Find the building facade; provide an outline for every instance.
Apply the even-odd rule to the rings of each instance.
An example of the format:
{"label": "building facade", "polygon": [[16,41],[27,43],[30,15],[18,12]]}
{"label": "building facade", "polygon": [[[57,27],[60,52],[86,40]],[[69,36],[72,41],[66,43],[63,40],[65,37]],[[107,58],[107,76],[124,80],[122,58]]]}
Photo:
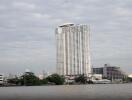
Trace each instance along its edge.
{"label": "building facade", "polygon": [[99,68],[93,68],[92,70],[94,75],[95,74],[103,74],[103,67]]}
{"label": "building facade", "polygon": [[102,74],[103,79],[104,78],[108,78],[106,79],[113,80],[111,79],[115,80],[122,79],[125,77],[125,73],[123,73],[121,69],[120,68],[120,67],[115,66],[111,66],[107,64],[105,64],[104,67],[98,68],[93,68],[93,74]]}
{"label": "building facade", "polygon": [[57,28],[56,29],[57,50],[57,73],[61,75],[70,76],[78,75],[82,74],[89,75],[87,74],[91,73],[90,60],[90,51],[89,47],[90,41],[90,30],[89,26],[85,25],[77,25],[70,23],[69,24],[65,24],[60,26]]}
{"label": "building facade", "polygon": [[0,85],[3,85],[4,83],[4,77],[1,73],[0,75]]}

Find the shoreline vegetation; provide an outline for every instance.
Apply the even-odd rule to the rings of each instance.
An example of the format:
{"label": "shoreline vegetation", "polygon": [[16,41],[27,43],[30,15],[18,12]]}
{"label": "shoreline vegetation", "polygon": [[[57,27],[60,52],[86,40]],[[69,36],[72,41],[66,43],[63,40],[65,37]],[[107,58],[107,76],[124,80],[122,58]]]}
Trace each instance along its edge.
{"label": "shoreline vegetation", "polygon": [[32,72],[25,72],[22,76],[18,77],[16,76],[15,78],[7,79],[7,83],[6,86],[34,86],[49,85],[63,85],[65,81],[64,77],[57,74],[53,74],[45,78],[41,79],[40,79]]}
{"label": "shoreline vegetation", "polygon": [[[40,79],[32,72],[26,72],[21,76],[20,77],[16,76],[15,78],[7,79],[7,81],[4,85],[0,85],[5,87],[16,86],[41,86],[56,85],[75,85],[90,84],[94,84],[92,80],[87,80],[87,76],[86,78],[85,75],[80,75],[76,77],[75,77],[74,81],[70,82],[67,81],[64,76],[61,76],[55,73],[56,74],[49,75],[49,76],[42,79]],[[120,83],[132,83],[132,78],[127,78],[122,80],[124,81],[122,82]],[[113,84],[115,83],[111,83],[109,84]]]}

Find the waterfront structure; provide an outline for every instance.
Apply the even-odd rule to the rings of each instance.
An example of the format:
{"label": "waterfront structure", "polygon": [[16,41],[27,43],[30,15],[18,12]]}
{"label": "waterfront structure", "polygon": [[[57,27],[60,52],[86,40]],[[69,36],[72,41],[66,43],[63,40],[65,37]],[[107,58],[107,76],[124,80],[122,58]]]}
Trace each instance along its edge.
{"label": "waterfront structure", "polygon": [[102,80],[102,74],[93,74],[92,76],[92,80]]}
{"label": "waterfront structure", "polygon": [[120,69],[120,67],[115,66],[111,66],[107,64],[105,64],[104,67],[98,68],[93,68],[93,74],[102,74],[102,77],[105,78],[109,79],[110,80],[121,80],[125,77],[126,77],[125,73]]}
{"label": "waterfront structure", "polygon": [[3,85],[4,83],[4,77],[1,73],[0,75],[0,85]]}
{"label": "waterfront structure", "polygon": [[57,48],[57,73],[61,75],[70,76],[74,76],[82,74],[84,74],[88,76],[91,72],[90,61],[90,51],[89,47],[90,41],[90,27],[87,25],[77,25],[70,23],[66,24],[64,24],[56,28],[56,32]]}
{"label": "waterfront structure", "polygon": [[101,68],[93,68],[92,70],[94,75],[95,74],[103,74],[103,67],[99,67]]}

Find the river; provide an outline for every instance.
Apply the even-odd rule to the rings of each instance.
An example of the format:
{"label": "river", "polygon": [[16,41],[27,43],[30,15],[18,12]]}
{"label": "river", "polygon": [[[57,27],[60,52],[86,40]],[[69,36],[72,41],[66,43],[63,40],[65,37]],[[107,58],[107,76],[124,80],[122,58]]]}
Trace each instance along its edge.
{"label": "river", "polygon": [[132,84],[92,84],[90,85],[69,85],[51,86],[31,86],[13,87],[0,87],[0,100],[132,100]]}

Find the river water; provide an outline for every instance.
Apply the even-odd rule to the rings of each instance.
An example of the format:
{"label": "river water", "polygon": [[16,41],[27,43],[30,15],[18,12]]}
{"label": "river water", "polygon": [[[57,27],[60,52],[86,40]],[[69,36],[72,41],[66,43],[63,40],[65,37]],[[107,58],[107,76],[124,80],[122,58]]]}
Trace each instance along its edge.
{"label": "river water", "polygon": [[132,100],[132,84],[92,84],[90,85],[69,85],[51,86],[31,86],[25,87],[27,86],[17,87],[0,87],[0,100]]}

